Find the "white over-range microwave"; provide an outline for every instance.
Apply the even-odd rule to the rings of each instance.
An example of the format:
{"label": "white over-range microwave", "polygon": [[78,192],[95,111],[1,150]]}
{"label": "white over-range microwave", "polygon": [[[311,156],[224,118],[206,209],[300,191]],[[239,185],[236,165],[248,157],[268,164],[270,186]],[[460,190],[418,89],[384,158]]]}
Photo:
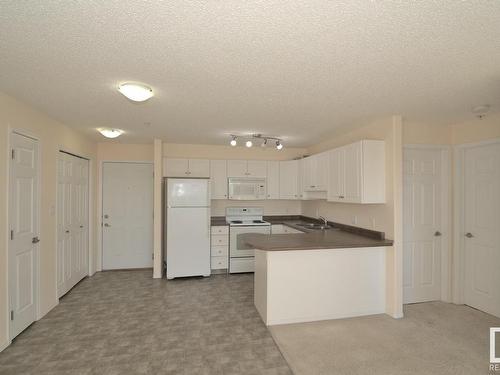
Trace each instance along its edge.
{"label": "white over-range microwave", "polygon": [[261,200],[266,199],[266,179],[264,178],[240,177],[242,178],[228,178],[228,195],[229,199],[238,200]]}

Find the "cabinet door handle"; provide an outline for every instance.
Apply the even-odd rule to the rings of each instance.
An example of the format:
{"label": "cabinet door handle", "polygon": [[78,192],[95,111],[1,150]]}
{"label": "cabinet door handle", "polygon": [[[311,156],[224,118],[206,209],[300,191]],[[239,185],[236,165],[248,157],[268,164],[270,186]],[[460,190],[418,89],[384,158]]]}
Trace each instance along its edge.
{"label": "cabinet door handle", "polygon": [[104,226],[107,227],[111,227],[111,225],[107,223],[105,223]]}
{"label": "cabinet door handle", "polygon": [[468,238],[472,238],[475,236],[471,233],[469,232],[464,235]]}
{"label": "cabinet door handle", "polygon": [[344,196],[340,195],[342,196],[339,196],[340,199],[344,199]]}
{"label": "cabinet door handle", "polygon": [[35,244],[41,241],[40,240],[38,237],[33,237],[32,239],[32,243]]}
{"label": "cabinet door handle", "polygon": [[438,237],[442,235],[443,234],[439,231],[436,231],[434,234],[434,236]]}
{"label": "cabinet door handle", "polygon": [[67,234],[71,232],[69,230],[65,230],[65,234],[66,232]]}

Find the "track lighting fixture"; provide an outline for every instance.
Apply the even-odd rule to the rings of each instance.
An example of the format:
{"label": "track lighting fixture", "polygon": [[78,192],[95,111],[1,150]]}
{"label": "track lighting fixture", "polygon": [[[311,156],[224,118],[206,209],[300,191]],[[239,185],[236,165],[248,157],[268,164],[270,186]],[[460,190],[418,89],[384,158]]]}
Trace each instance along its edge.
{"label": "track lighting fixture", "polygon": [[262,148],[266,148],[269,143],[270,140],[274,142],[275,140],[276,148],[277,150],[281,150],[284,147],[280,138],[264,136],[261,134],[253,134],[249,136],[240,136],[232,135],[231,133],[230,145],[233,146],[237,146],[237,139],[240,138],[247,138],[245,145],[247,148],[251,148],[253,145],[253,140],[255,139],[262,140],[262,143],[260,144]]}

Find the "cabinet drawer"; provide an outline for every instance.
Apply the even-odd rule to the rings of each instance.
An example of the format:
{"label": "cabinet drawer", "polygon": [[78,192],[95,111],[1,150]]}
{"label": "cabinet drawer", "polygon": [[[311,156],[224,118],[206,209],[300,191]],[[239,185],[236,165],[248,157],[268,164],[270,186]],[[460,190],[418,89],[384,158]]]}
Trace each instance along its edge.
{"label": "cabinet drawer", "polygon": [[211,245],[214,246],[223,246],[223,245],[227,246],[229,241],[228,236],[229,235],[212,235],[211,240]]}
{"label": "cabinet drawer", "polygon": [[213,226],[212,225],[211,230],[212,235],[221,234],[226,234],[226,236],[229,232],[229,230],[228,226]]}
{"label": "cabinet drawer", "polygon": [[212,246],[211,249],[211,256],[214,257],[222,256],[227,257],[228,253],[228,249],[227,245],[223,245],[225,246]]}
{"label": "cabinet drawer", "polygon": [[227,257],[223,256],[213,256],[215,257],[211,257],[211,269],[227,269],[228,267],[228,261]]}

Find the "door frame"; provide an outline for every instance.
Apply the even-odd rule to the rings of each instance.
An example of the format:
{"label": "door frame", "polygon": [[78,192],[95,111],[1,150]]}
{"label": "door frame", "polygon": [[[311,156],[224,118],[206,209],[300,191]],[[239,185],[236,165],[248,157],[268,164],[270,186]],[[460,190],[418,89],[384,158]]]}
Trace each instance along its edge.
{"label": "door frame", "polygon": [[[110,160],[106,159],[104,160],[100,160],[98,164],[98,176],[97,199],[97,204],[98,222],[96,226],[97,230],[97,238],[96,271],[102,271],[103,257],[103,230],[102,232],[103,218],[103,167],[105,163],[116,163],[139,164],[149,164],[153,166],[153,177],[154,175],[154,161],[150,160]],[[153,202],[153,212],[155,209],[153,200]]]}
{"label": "door frame", "polygon": [[[92,244],[93,231],[94,223],[92,206],[93,198],[91,186],[92,186],[92,167],[91,158],[71,151],[68,151],[66,147],[60,145],[57,150],[56,165],[55,188],[56,193],[55,216],[55,244],[58,245],[58,230],[57,203],[59,191],[58,186],[57,161],[58,161],[59,153],[61,152],[86,160],[88,163],[87,190],[88,216],[87,220],[88,230],[88,236],[87,240],[88,246],[87,263],[87,276],[92,276],[95,272],[92,266],[93,257]],[[56,273],[58,268],[58,253],[56,250],[55,261],[55,267]],[[57,275],[56,274],[55,285],[56,297],[58,294]],[[57,296],[57,300],[61,299]]]}
{"label": "door frame", "polygon": [[478,142],[461,144],[453,146],[454,173],[454,200],[453,204],[454,212],[453,218],[454,232],[454,236],[453,257],[454,261],[453,268],[453,277],[452,281],[453,289],[452,302],[456,304],[465,304],[465,244],[464,240],[465,226],[465,222],[464,218],[465,212],[465,153],[467,149],[494,144],[500,144],[500,138],[495,138]]}
{"label": "door frame", "polygon": [[[7,180],[7,207],[6,211],[7,233],[10,233],[10,206],[9,202],[10,198],[11,182],[11,163],[12,135],[15,134],[29,138],[37,142],[37,190],[36,192],[38,203],[36,231],[41,238],[41,232],[40,232],[42,197],[41,191],[42,179],[42,165],[41,161],[42,149],[42,144],[41,139],[32,132],[23,128],[13,127],[9,125],[8,131],[7,148]],[[40,242],[34,247],[34,278],[36,285],[34,289],[35,311],[35,321],[39,320],[42,316],[40,310],[40,246]],[[7,271],[5,274],[7,289],[7,296],[6,313],[8,332],[8,340],[7,347],[12,341],[10,313],[11,307],[11,288],[9,280],[10,270],[10,257],[11,249],[9,235],[6,236],[7,262]]]}
{"label": "door frame", "polygon": [[[416,150],[429,150],[440,151],[441,155],[441,222],[442,234],[441,239],[442,243],[441,252],[441,301],[448,302],[452,301],[452,280],[453,280],[451,240],[453,236],[452,218],[451,162],[451,146],[447,145],[431,144],[403,144],[403,157],[405,150],[413,149]],[[403,221],[403,229],[405,223]]]}

